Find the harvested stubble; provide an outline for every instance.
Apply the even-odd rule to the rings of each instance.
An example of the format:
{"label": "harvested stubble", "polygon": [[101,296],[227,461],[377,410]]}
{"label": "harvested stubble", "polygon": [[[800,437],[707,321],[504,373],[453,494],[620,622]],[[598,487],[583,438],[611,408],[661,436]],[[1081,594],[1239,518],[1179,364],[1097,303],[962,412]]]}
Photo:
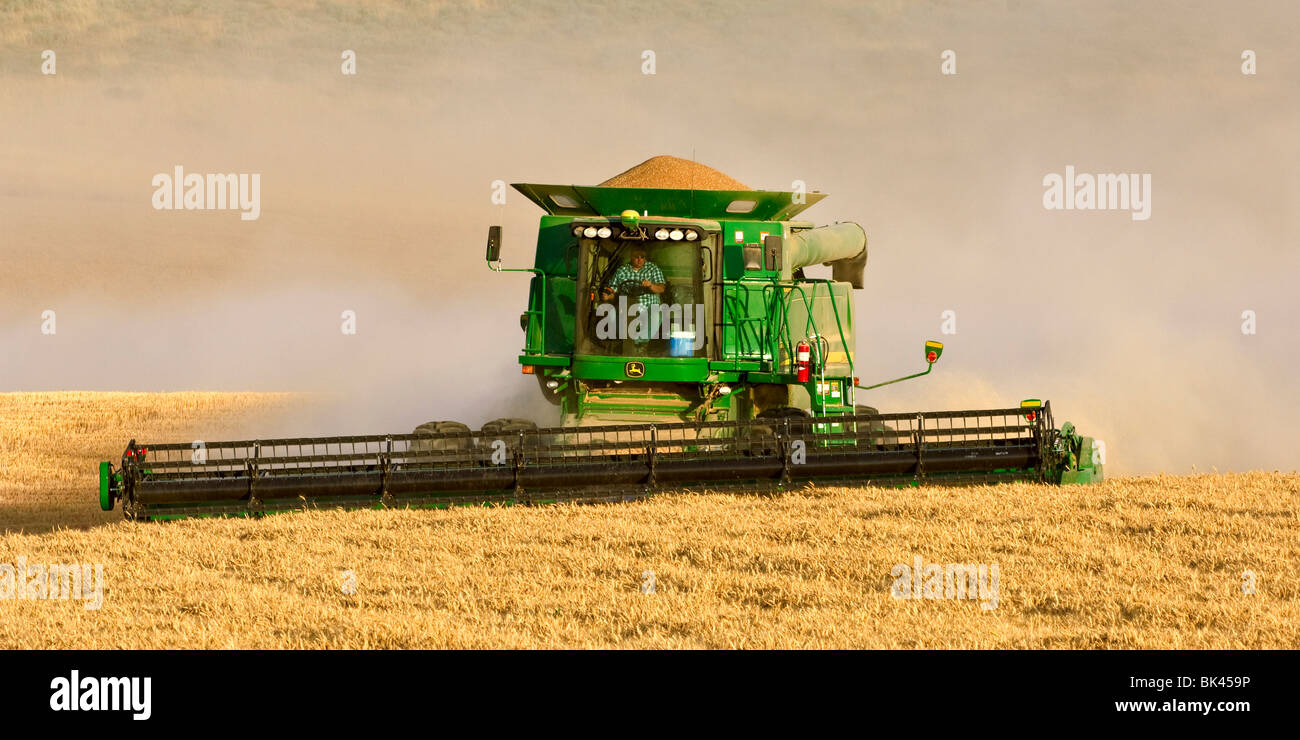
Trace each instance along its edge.
{"label": "harvested stubble", "polygon": [[671,156],[661,155],[652,158],[601,183],[601,187],[669,189],[722,190],[732,191],[753,189],[748,186],[716,170],[705,165]]}
{"label": "harvested stubble", "polygon": [[[0,535],[0,563],[104,563],[103,608],[91,612],[75,601],[0,600],[0,648],[584,647],[1295,648],[1300,641],[1300,528],[1296,523],[1300,475],[1272,473],[1124,478],[1093,487],[1005,486],[892,490],[831,488],[774,496],[672,494],[626,505],[471,508],[447,511],[308,512],[256,520],[197,520],[165,524],[111,523],[86,530]],[[911,564],[917,555],[927,563],[998,563],[1000,570],[998,607],[981,611],[979,600],[901,600],[891,597],[894,564]],[[86,393],[50,399],[27,393],[23,399],[5,397],[7,421],[52,415],[65,423],[18,430],[32,437],[26,449],[77,448],[86,433],[76,414],[97,415]],[[93,486],[81,475],[87,461],[66,460],[75,490],[26,490],[65,507],[47,510],[51,523],[95,507]],[[117,397],[117,412],[135,420],[165,415],[185,399],[170,395]],[[1256,594],[1242,593],[1245,570],[1256,573]],[[356,573],[355,595],[341,589],[346,570]],[[655,593],[641,593],[646,571],[654,571]],[[234,405],[206,396],[202,404],[230,410]],[[197,427],[175,432],[176,439],[204,435]],[[21,403],[42,412],[22,414]]]}

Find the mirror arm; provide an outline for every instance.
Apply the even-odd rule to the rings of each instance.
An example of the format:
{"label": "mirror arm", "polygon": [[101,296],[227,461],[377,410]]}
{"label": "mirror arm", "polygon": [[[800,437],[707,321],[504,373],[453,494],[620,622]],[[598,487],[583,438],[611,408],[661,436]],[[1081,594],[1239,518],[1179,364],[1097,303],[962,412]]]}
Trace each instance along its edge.
{"label": "mirror arm", "polygon": [[926,342],[925,347],[926,354],[925,358],[928,364],[927,369],[924,371],[899,378],[867,386],[861,386],[855,377],[854,381],[854,388],[867,390],[876,388],[923,376],[929,374],[934,365],[942,354],[943,347],[942,343],[931,340]]}
{"label": "mirror arm", "polygon": [[930,363],[925,371],[868,386],[863,386],[855,383],[853,387],[860,389],[873,389],[926,375],[930,373],[934,365]]}

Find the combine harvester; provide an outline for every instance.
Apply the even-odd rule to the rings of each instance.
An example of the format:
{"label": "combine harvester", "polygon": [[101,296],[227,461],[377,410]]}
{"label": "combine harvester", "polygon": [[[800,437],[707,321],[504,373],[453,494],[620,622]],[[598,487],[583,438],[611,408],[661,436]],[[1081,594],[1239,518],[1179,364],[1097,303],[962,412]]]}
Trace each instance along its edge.
{"label": "combine harvester", "polygon": [[[1068,422],[1056,429],[1049,404],[1030,399],[1016,408],[885,414],[858,402],[864,391],[928,374],[944,349],[939,342],[925,342],[925,371],[864,387],[855,376],[852,290],[862,288],[867,257],[865,232],[854,222],[819,227],[795,217],[825,197],[822,193],[755,191],[694,163],[659,156],[599,187],[517,183],[514,187],[543,209],[533,268],[506,269],[500,265],[501,228],[490,228],[486,255],[491,270],[532,272],[527,308],[519,318],[526,342],[518,361],[558,410],[558,425],[541,428],[527,419],[497,419],[475,430],[455,421],[429,422],[406,434],[219,442],[195,450],[190,444],[128,444],[119,465],[100,463],[100,505],[107,511],[120,501],[127,519],[171,519],[202,515],[247,515],[316,507],[440,507],[462,504],[620,501],[644,496],[655,488],[869,484],[894,486],[1015,481],[1088,484],[1103,477],[1091,438],[1080,436]],[[651,186],[621,186],[667,168],[690,172],[687,188],[650,180]],[[809,279],[803,268],[829,264],[832,279]],[[701,189],[696,184],[713,180],[725,189]]]}

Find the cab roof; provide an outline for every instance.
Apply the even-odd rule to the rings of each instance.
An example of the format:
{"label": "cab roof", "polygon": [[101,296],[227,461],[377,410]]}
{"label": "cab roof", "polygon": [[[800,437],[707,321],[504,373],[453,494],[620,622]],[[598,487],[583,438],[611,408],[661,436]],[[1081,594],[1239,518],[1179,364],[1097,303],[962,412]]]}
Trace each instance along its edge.
{"label": "cab roof", "polygon": [[[546,184],[517,184],[513,187],[551,215],[616,217],[628,209],[650,218],[654,216],[738,221],[787,221],[824,198],[827,194],[816,192],[803,193],[753,190],[711,190],[632,188]],[[795,202],[796,196],[801,196],[803,203]]]}

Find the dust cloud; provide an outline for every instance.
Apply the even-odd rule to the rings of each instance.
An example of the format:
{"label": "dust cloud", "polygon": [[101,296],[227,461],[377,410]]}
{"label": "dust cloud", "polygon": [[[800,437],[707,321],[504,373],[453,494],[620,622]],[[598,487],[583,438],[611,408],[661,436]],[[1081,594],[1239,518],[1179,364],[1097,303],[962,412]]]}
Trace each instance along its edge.
{"label": "dust cloud", "polygon": [[[947,350],[932,375],[858,399],[888,411],[1009,406],[1028,396],[1051,399],[1055,416],[1105,440],[1112,472],[1296,468],[1298,268],[1297,234],[1300,9],[1289,1],[1244,3],[888,2],[601,3],[577,12],[570,3],[444,2],[419,7],[301,1],[182,9],[163,2],[116,4],[85,1],[0,15],[0,390],[305,390],[332,399],[267,434],[399,432],[434,418],[478,423],[503,414],[549,421],[554,412],[516,362],[528,275],[490,273],[481,256],[487,225],[504,224],[507,265],[528,263],[540,210],[511,190],[505,206],[491,203],[492,181],[597,183],[657,153],[696,159],[758,189],[787,190],[794,179],[833,196],[806,213],[814,222],[860,221],[870,236],[869,276],[855,304],[860,376],[865,384],[920,370],[923,339],[941,339]],[[151,178],[178,165],[193,173],[261,173],[261,218],[241,222],[237,211],[154,211]],[[1042,178],[1070,166],[1087,173],[1151,173],[1152,218],[1135,222],[1126,211],[1045,211]],[[40,75],[42,50],[57,51],[57,75]],[[356,50],[357,76],[340,74],[342,50]],[[1242,50],[1257,53],[1258,75],[1241,74]],[[940,75],[942,50],[955,51],[957,75]],[[956,312],[956,334],[940,333],[943,311]],[[55,311],[57,334],[41,334],[44,310]],[[1257,334],[1242,334],[1243,311],[1256,312]],[[356,334],[342,333],[343,311],[356,312]],[[642,74],[646,49],[654,51],[655,75]]]}

